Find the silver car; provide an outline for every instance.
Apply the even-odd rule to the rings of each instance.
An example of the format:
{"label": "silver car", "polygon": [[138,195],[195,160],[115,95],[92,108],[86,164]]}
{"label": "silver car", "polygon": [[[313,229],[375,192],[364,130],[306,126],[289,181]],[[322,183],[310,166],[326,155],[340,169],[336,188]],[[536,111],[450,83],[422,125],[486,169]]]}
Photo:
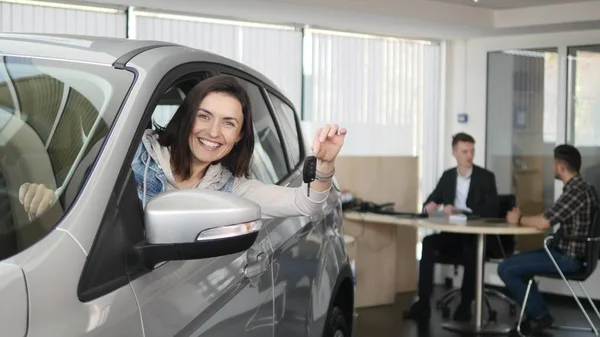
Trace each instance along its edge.
{"label": "silver car", "polygon": [[[214,54],[163,42],[67,36],[15,34],[0,34],[0,263],[0,324],[2,337],[51,337],[88,336],[131,337],[200,336],[309,336],[344,337],[352,334],[354,286],[341,228],[342,218],[339,188],[333,188],[320,216],[261,220],[260,209],[254,202],[223,192],[187,190],[161,193],[143,210],[137,196],[131,162],[144,130],[167,122],[190,88],[202,79],[220,73],[235,76],[247,89],[254,112],[256,146],[251,174],[262,182],[297,187],[302,183],[301,167],[306,154],[299,119],[291,103],[269,79],[241,64]],[[20,187],[29,183],[42,184],[54,191],[57,202],[40,214],[31,210],[25,211],[19,200]]]}

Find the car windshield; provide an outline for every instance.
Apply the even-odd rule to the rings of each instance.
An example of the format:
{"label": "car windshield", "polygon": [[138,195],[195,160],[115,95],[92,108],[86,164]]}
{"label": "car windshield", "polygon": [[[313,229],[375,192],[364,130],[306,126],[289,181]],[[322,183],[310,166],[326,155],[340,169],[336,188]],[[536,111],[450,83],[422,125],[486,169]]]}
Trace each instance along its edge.
{"label": "car windshield", "polygon": [[[112,124],[127,91],[134,79],[133,73],[101,65],[23,57],[4,56],[0,54],[0,260],[15,254],[36,242],[55,227],[78,192],[85,178],[85,168],[95,159],[98,149]],[[29,186],[37,186],[42,183],[54,196],[52,206],[43,212],[24,208],[24,191]],[[35,204],[36,200],[28,200]]]}

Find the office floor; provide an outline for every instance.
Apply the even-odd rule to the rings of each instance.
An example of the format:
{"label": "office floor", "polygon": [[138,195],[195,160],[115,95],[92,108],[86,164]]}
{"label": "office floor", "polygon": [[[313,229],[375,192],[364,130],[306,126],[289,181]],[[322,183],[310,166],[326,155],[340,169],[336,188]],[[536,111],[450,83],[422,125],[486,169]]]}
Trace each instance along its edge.
{"label": "office floor", "polygon": [[[405,294],[399,294],[394,305],[374,308],[358,309],[358,314],[355,337],[456,337],[461,335],[442,329],[441,325],[444,321],[441,316],[441,312],[433,309],[429,324],[424,324],[420,327],[413,321],[404,321],[403,312],[411,303],[414,294],[409,293]],[[553,297],[548,299],[551,312],[555,319],[557,325],[566,325],[588,327],[587,323],[573,299],[565,297]],[[498,312],[498,322],[506,323],[513,326],[518,317],[510,317],[508,311],[508,305],[496,299],[492,299],[492,305]],[[549,330],[546,336],[565,337],[582,337],[595,336],[590,332],[580,332]],[[600,328],[600,323],[589,305],[587,305],[588,313],[596,326]],[[444,288],[440,287],[435,290],[434,298],[443,293]],[[563,300],[562,304],[558,306],[559,300]],[[484,310],[484,318],[488,317]],[[458,303],[453,303],[451,309]]]}

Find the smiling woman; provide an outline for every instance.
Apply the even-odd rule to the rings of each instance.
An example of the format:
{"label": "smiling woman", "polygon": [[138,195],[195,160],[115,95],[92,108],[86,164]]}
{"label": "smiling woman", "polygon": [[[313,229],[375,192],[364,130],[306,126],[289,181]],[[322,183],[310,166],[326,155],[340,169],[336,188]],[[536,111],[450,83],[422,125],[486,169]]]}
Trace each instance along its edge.
{"label": "smiling woman", "polygon": [[236,177],[247,176],[249,171],[251,155],[254,148],[254,139],[252,123],[252,115],[248,96],[244,90],[233,77],[223,76],[215,76],[202,81],[192,89],[175,113],[168,125],[164,128],[157,128],[158,144],[163,148],[170,148],[169,153],[155,146],[158,161],[165,174],[167,181],[167,188],[191,188],[196,187],[205,174],[209,165],[215,163],[219,163]]}

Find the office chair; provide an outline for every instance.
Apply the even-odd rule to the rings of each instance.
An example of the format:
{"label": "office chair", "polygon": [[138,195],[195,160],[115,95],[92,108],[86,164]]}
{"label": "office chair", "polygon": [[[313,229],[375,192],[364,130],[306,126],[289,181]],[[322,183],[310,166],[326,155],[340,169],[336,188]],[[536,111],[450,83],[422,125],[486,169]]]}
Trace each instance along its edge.
{"label": "office chair", "polygon": [[600,313],[584,287],[582,282],[588,279],[590,275],[594,272],[597,266],[600,252],[600,204],[594,213],[592,224],[590,227],[588,236],[582,237],[565,237],[574,240],[578,240],[586,243],[586,258],[583,263],[583,267],[579,272],[565,274],[561,271],[554,258],[550,252],[548,247],[550,242],[554,237],[552,234],[544,239],[544,249],[552,261],[557,273],[532,275],[529,278],[528,286],[526,292],[521,308],[519,319],[517,325],[517,331],[520,336],[524,336],[521,332],[521,325],[523,318],[525,309],[531,286],[534,281],[534,276],[561,279],[565,282],[573,297],[590,326],[590,328],[567,326],[553,326],[552,329],[563,330],[585,331],[592,332],[599,337],[598,331],[575,293],[569,281],[577,281],[599,319],[600,319]]}
{"label": "office chair", "polygon": [[[486,256],[486,261],[493,260],[503,259],[514,253],[515,245],[515,240],[514,235],[495,235],[499,244],[495,247],[487,247]],[[509,316],[516,316],[519,304],[500,291],[493,288],[484,286],[484,297],[485,305],[488,311],[488,320],[495,323],[497,316],[497,312],[490,306],[489,296],[495,296],[509,305]],[[450,317],[450,310],[449,305],[456,297],[460,295],[460,289],[451,289],[443,294],[436,302],[436,308],[442,310],[442,316],[445,320]],[[498,195],[499,203],[500,204],[498,218],[505,218],[508,211],[516,206],[516,197],[512,194],[506,195]],[[436,263],[454,265],[456,274],[456,269],[458,265],[462,265],[462,259],[460,258],[438,255],[436,258]]]}

